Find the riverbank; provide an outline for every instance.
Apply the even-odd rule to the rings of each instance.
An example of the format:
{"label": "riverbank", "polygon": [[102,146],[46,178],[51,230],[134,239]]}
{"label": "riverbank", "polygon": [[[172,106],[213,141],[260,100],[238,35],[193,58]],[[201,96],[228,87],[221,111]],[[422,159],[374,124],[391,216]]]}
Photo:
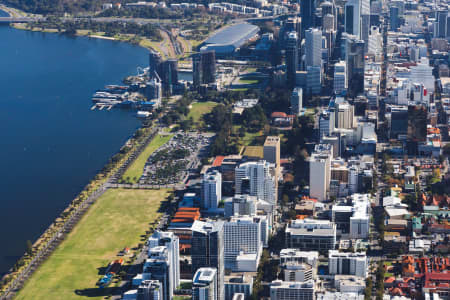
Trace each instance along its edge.
{"label": "riverbank", "polygon": [[[156,51],[160,53],[162,57],[167,58],[168,56],[161,48],[159,45],[163,43],[160,43],[141,36],[125,34],[118,34],[112,37],[105,36],[105,32],[94,32],[87,30],[77,30],[75,36],[86,37],[101,39],[130,43],[151,50]],[[49,28],[36,27],[30,28],[24,23],[16,23],[9,25],[16,29],[29,31],[36,32],[55,33],[59,33],[64,34],[64,32],[57,29]]]}
{"label": "riverbank", "polygon": [[117,154],[112,157],[110,161],[79,194],[60,215],[37,240],[33,245],[29,252],[24,254],[9,273],[3,277],[2,284],[0,287],[0,298],[9,296],[11,292],[19,290],[28,278],[51,253],[56,249],[66,233],[72,232],[73,228],[92,204],[96,202],[97,198],[103,194],[108,188],[108,180],[119,171],[119,169],[130,162],[130,156],[141,147],[146,145],[149,137],[152,138],[155,132],[153,128],[140,128],[131,139],[127,141]]}

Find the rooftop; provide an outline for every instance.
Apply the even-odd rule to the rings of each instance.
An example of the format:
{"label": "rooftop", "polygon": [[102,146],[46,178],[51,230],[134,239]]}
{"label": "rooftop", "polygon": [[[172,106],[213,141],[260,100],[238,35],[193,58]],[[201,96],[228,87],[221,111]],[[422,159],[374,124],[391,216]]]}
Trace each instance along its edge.
{"label": "rooftop", "polygon": [[238,23],[240,24],[233,25],[220,30],[216,32],[210,37],[205,41],[205,44],[222,44],[220,45],[229,44],[234,44],[239,43],[240,40],[247,35],[254,31],[260,30],[257,26],[246,23]]}

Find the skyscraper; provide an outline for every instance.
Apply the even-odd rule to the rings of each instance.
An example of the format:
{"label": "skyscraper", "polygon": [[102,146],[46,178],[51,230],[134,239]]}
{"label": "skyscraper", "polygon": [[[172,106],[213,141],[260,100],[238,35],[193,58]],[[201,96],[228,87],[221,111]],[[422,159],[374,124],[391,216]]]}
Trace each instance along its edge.
{"label": "skyscraper", "polygon": [[286,67],[287,87],[291,88],[295,87],[296,83],[296,72],[298,69],[298,37],[296,32],[289,32],[286,42]]}
{"label": "skyscraper", "polygon": [[306,60],[306,67],[311,66],[317,66],[322,67],[322,33],[320,29],[312,28],[305,31],[305,42],[306,50],[305,48]]}
{"label": "skyscraper", "polygon": [[147,99],[147,100],[156,102],[157,106],[159,105],[162,97],[162,85],[157,74],[158,73],[155,73],[156,75],[148,81],[146,85],[145,92]]}
{"label": "skyscraper", "polygon": [[192,264],[192,270],[194,274],[198,269],[206,267],[211,268],[217,268],[217,280],[218,300],[224,300],[224,255],[223,230],[224,222],[222,221],[209,222],[195,221],[192,226],[192,246],[191,250]]}
{"label": "skyscraper", "polygon": [[218,207],[219,203],[222,199],[222,195],[221,191],[222,187],[222,177],[220,172],[216,171],[205,173],[203,178],[202,183],[201,207],[205,209],[215,209]]}
{"label": "skyscraper", "polygon": [[335,64],[334,69],[334,93],[336,94],[340,94],[345,91],[346,91],[347,87],[346,66],[345,61],[340,61]]}
{"label": "skyscraper", "polygon": [[215,83],[216,79],[216,68],[215,51],[213,50],[208,50],[210,51],[205,51],[201,53],[202,67],[202,79],[204,84],[208,84]]}
{"label": "skyscraper", "polygon": [[302,22],[301,18],[297,17],[289,17],[285,22],[282,29],[284,35],[286,35],[290,32],[294,31],[297,33],[297,37],[300,38],[302,33]]}
{"label": "skyscraper", "polygon": [[180,274],[179,243],[179,239],[173,232],[169,232],[155,231],[152,236],[148,240],[149,252],[149,256],[151,255],[150,251],[155,247],[161,246],[165,246],[167,248],[169,263],[169,267],[170,279],[173,284],[173,288],[174,290],[179,286],[180,282]]}
{"label": "skyscraper", "polygon": [[143,273],[148,274],[151,280],[158,280],[161,284],[161,290],[160,295],[162,296],[160,300],[168,300],[172,299],[173,295],[173,283],[170,279],[169,262],[167,255],[167,250],[165,246],[154,247],[153,250],[152,257],[147,259],[144,264]]}
{"label": "skyscraper", "polygon": [[[225,265],[227,269],[231,269],[235,271],[247,271],[256,272],[262,250],[261,231],[261,223],[256,218],[254,221],[253,217],[247,216],[243,216],[239,217],[232,217],[229,221],[224,223],[224,249]],[[254,255],[254,263],[251,267],[247,262],[246,267],[250,269],[240,269],[237,261],[240,254],[249,255]]]}
{"label": "skyscraper", "polygon": [[199,268],[193,277],[192,288],[193,292],[192,293],[192,300],[219,300],[218,288],[217,283],[217,269],[213,268]]}
{"label": "skyscraper", "polygon": [[395,6],[391,6],[389,10],[390,24],[390,30],[393,31],[397,31],[397,30],[399,27],[399,8]]}
{"label": "skyscraper", "polygon": [[263,152],[264,160],[275,165],[278,172],[280,165],[280,137],[276,136],[268,136],[265,141],[263,148]]}
{"label": "skyscraper", "polygon": [[264,200],[272,204],[276,204],[277,199],[276,178],[276,166],[263,160],[258,162],[245,162],[235,169],[235,184],[236,194],[243,194],[247,193],[253,196],[257,196],[258,199]]}
{"label": "skyscraper", "polygon": [[345,32],[352,35],[357,36],[355,37],[360,38],[361,16],[361,11],[360,0],[349,0],[345,5]]}
{"label": "skyscraper", "polygon": [[161,70],[159,75],[160,75],[162,81],[163,89],[166,94],[172,94],[172,87],[176,84],[178,83],[178,63],[177,59],[170,59],[163,61],[161,64]]}
{"label": "skyscraper", "polygon": [[315,150],[311,156],[309,161],[310,163],[310,176],[309,180],[310,184],[310,196],[319,200],[319,201],[323,201],[327,199],[327,194],[329,190],[331,177],[331,160],[333,156],[332,147],[330,144],[319,144],[315,146]]}
{"label": "skyscraper", "polygon": [[434,33],[434,37],[440,38],[444,38],[448,36],[447,30],[447,26],[448,26],[447,22],[448,16],[448,10],[439,10],[441,11],[436,11],[435,16],[436,20],[435,22]]}
{"label": "skyscraper", "polygon": [[201,54],[199,53],[197,53],[192,56],[193,72],[193,83],[194,87],[199,87],[202,83],[203,85],[203,78]]}
{"label": "skyscraper", "polygon": [[212,84],[216,82],[216,71],[215,50],[202,51],[204,52],[197,53],[192,56],[193,70],[193,84],[196,88],[202,84]]}
{"label": "skyscraper", "polygon": [[348,96],[352,98],[356,97],[358,94],[363,93],[364,89],[364,41],[358,39],[350,36],[347,36],[345,49],[347,73],[348,89]]}
{"label": "skyscraper", "polygon": [[150,77],[153,77],[156,71],[156,73],[158,73],[160,69],[160,65],[162,61],[161,55],[159,53],[152,50],[150,50],[149,57],[149,71]]}
{"label": "skyscraper", "polygon": [[302,32],[312,27],[314,27],[315,23],[315,19],[314,21],[316,9],[316,4],[315,0],[299,0],[300,2],[300,10],[302,21]]}
{"label": "skyscraper", "polygon": [[145,280],[143,281],[142,281],[137,290],[136,296],[136,300],[161,300],[163,299],[161,283],[157,280]]}
{"label": "skyscraper", "polygon": [[299,116],[301,111],[302,111],[302,107],[303,89],[301,88],[295,88],[292,93],[291,96],[291,114]]}

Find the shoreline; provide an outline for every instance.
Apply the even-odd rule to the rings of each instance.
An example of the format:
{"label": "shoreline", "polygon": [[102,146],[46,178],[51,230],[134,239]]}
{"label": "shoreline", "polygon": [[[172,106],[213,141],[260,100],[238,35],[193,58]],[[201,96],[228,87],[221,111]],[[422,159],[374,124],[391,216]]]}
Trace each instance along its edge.
{"label": "shoreline", "polygon": [[[137,128],[112,156],[108,157],[108,162],[94,175],[89,179],[87,184],[80,189],[76,195],[56,217],[41,233],[32,243],[32,254],[25,252],[19,256],[12,267],[3,274],[0,280],[4,280],[5,285],[0,286],[0,300],[13,293],[25,283],[24,277],[30,278],[43,261],[41,261],[42,257],[51,255],[61,242],[61,237],[67,230],[71,231],[77,223],[72,221],[83,216],[90,206],[105,190],[109,189],[109,181],[123,166],[127,167],[130,156],[138,152],[140,148],[150,142],[154,137],[155,128],[151,127],[143,127],[142,122]],[[15,26],[11,25],[12,28],[47,33],[62,33],[55,30],[50,29],[44,30],[32,30],[28,28]],[[112,40],[123,42],[126,41],[109,37],[104,37],[100,35],[95,35],[77,34],[77,36],[83,36],[101,39]],[[140,130],[143,134],[140,136],[136,135]],[[122,152],[123,148],[127,151]]]}
{"label": "shoreline", "polygon": [[[159,42],[153,41],[145,37],[139,36],[133,36],[124,34],[120,34],[116,37],[112,37],[104,36],[104,32],[92,32],[89,30],[82,30],[78,29],[76,33],[72,36],[79,37],[85,37],[122,42],[141,47],[148,50],[154,51],[160,53],[162,58],[170,58],[160,47],[163,43],[163,41]],[[34,32],[52,33],[65,34],[65,31],[58,31],[57,29],[36,27],[34,28],[27,28],[27,23],[11,23],[9,26],[15,29],[20,30],[24,30]],[[134,38],[138,38],[139,42],[137,43],[133,41]]]}
{"label": "shoreline", "polygon": [[[33,243],[32,247],[33,253],[31,256],[26,252],[19,258],[14,266],[3,275],[2,280],[11,276],[13,277],[4,285],[0,291],[0,299],[11,299],[23,286],[26,282],[40,266],[57,248],[64,239],[66,235],[70,233],[89,209],[104,192],[111,188],[109,182],[111,178],[121,172],[122,167],[128,168],[135,158],[130,161],[129,157],[136,153],[140,153],[140,149],[152,141],[156,135],[155,128],[151,127],[142,127],[142,123],[132,135],[119,149],[110,159],[108,163],[90,180],[88,184],[81,189],[77,195]],[[110,166],[111,160],[119,154],[123,148],[129,147],[131,142],[132,145],[128,152],[112,166]],[[14,267],[21,261],[25,263],[15,272]],[[136,138],[135,135],[139,130],[145,130],[144,134]],[[109,170],[103,171],[109,166]]]}
{"label": "shoreline", "polygon": [[[132,42],[132,37],[124,35],[119,36],[124,38],[109,37],[103,35],[102,36],[103,32],[92,32],[88,30],[77,30],[77,33],[72,36],[79,37],[84,37],[114,41],[127,43],[133,45],[141,47],[145,49],[155,51],[160,53],[164,56],[166,55],[161,51],[149,45],[151,43],[158,43],[148,39],[144,37],[139,37],[140,39],[139,43]],[[26,27],[26,23],[14,23],[9,25],[10,27],[18,30],[22,30],[34,32],[50,33],[65,34],[65,31],[58,31],[57,29],[47,28],[42,28],[36,27],[31,29]]]}

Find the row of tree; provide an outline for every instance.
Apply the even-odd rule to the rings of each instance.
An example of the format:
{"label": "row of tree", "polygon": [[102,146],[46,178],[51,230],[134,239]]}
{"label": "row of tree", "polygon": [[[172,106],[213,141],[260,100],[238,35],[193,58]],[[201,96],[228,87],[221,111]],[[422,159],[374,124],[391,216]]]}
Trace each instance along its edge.
{"label": "row of tree", "polygon": [[145,24],[141,25],[136,23],[127,23],[118,21],[116,22],[97,22],[89,19],[73,21],[63,21],[57,17],[48,17],[45,21],[41,21],[30,23],[27,26],[31,28],[39,27],[38,28],[56,29],[61,32],[65,32],[73,35],[77,33],[77,30],[88,30],[92,32],[104,32],[106,36],[114,36],[118,34],[128,34],[137,35],[158,41],[162,41],[162,37],[158,28],[151,24]]}

